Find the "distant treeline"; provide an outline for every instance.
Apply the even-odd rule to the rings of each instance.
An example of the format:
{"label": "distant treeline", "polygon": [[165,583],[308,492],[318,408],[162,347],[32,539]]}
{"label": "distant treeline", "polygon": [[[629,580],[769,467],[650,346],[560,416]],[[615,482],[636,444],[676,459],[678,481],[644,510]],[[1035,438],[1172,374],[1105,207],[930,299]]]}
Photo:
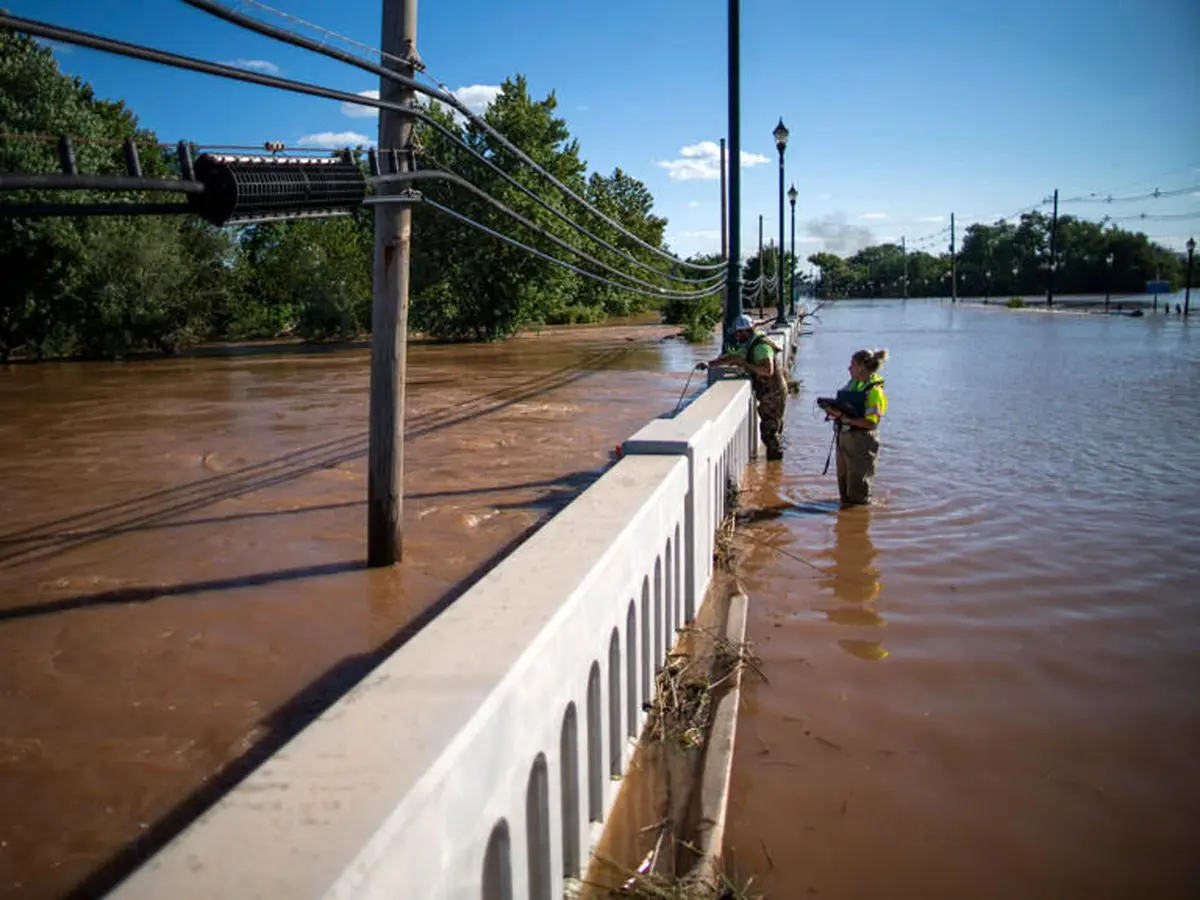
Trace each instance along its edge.
{"label": "distant treeline", "polygon": [[[1146,235],[1061,215],[1056,227],[1054,291],[1058,294],[1139,294],[1146,291],[1146,282],[1158,278],[1170,282],[1173,290],[1183,288],[1186,274],[1185,256],[1150,241]],[[971,225],[966,230],[957,253],[958,294],[962,296],[1015,296],[1043,294],[1047,288],[1051,218],[1039,212],[1022,215],[1019,224]],[[895,297],[903,295],[905,261],[901,246],[889,243],[865,248],[846,259],[831,253],[816,253],[808,258],[820,271],[815,291],[822,297]],[[909,297],[950,296],[951,259],[949,253],[908,252],[907,264]]]}
{"label": "distant treeline", "polygon": [[[292,336],[313,340],[338,340],[369,331],[372,288],[373,214],[364,209],[349,217],[218,229],[187,216],[0,219],[0,362],[15,356],[111,358],[146,349],[170,352],[206,341]],[[420,206],[416,211],[410,324],[413,329],[442,339],[501,339],[528,325],[597,321],[646,309],[643,297],[583,278]],[[171,154],[151,147],[158,140],[123,103],[98,99],[89,84],[60,72],[50,50],[24,35],[0,32],[0,133],[10,135],[72,135],[81,172],[123,174],[121,147],[114,143],[130,137],[139,143],[144,174],[159,178],[179,172]],[[555,95],[534,101],[520,75],[508,80],[486,114],[488,121],[553,175],[651,246],[663,247],[666,219],[653,214],[653,197],[644,184],[616,168],[610,175],[590,174],[564,120],[557,117]],[[624,271],[634,271],[630,262],[587,241],[441,134],[419,125],[417,138],[423,165],[447,165],[551,233]],[[435,105],[429,111],[457,136],[563,212],[643,262],[669,266],[519,166],[492,138]],[[426,191],[433,199],[558,257],[569,258],[560,248],[520,227],[492,207],[452,185],[437,184]],[[33,173],[59,170],[55,142],[0,138],[0,171]],[[0,202],[154,199],[78,191],[68,194],[6,193]],[[679,285],[641,269],[637,277],[663,287]],[[683,307],[672,314],[681,321],[690,311]]]}

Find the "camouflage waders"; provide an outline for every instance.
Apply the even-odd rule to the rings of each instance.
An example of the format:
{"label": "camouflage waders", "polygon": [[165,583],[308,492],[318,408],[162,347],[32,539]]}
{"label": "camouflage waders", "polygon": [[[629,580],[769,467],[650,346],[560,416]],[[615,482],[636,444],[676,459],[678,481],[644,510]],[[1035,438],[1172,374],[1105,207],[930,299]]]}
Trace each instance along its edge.
{"label": "camouflage waders", "polygon": [[757,402],[761,439],[767,450],[767,460],[782,459],[782,439],[787,399],[787,386],[782,352],[777,351],[775,357],[774,374],[766,378],[752,377],[752,386]]}
{"label": "camouflage waders", "polygon": [[876,431],[840,426],[837,443],[837,475],[839,492],[842,503],[850,505],[863,505],[869,502],[880,444]]}

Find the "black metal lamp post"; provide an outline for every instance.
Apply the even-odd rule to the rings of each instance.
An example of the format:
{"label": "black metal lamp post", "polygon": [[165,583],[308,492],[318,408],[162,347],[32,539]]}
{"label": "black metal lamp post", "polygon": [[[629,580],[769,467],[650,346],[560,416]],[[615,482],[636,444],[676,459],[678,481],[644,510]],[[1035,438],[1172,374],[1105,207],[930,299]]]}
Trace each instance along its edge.
{"label": "black metal lamp post", "polygon": [[796,300],[795,269],[796,265],[795,244],[795,217],[798,192],[793,184],[789,189],[787,195],[789,201],[791,214],[791,235],[790,244],[791,264],[789,274],[789,314],[794,318],[796,312],[795,305]]}
{"label": "black metal lamp post", "polygon": [[783,325],[789,323],[784,303],[783,255],[784,239],[784,158],[789,132],[781,118],[773,133],[779,155],[779,195],[778,202],[779,240],[778,244],[780,263],[777,275],[777,317],[776,324]]}

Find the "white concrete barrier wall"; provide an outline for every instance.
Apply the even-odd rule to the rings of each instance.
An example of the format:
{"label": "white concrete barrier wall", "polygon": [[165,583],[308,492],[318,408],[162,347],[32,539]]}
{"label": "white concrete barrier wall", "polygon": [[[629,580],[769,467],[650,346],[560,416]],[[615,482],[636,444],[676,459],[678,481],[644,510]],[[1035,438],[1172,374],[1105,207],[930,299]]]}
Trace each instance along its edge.
{"label": "white concrete barrier wall", "polygon": [[714,534],[725,512],[727,480],[739,481],[758,444],[749,382],[733,379],[713,384],[673,420],[656,420],[624,443],[625,457],[499,565],[114,891],[121,900],[222,900],[226,898],[461,898],[465,900],[556,900],[584,872],[640,733],[656,676],[680,626],[692,620],[711,579]]}

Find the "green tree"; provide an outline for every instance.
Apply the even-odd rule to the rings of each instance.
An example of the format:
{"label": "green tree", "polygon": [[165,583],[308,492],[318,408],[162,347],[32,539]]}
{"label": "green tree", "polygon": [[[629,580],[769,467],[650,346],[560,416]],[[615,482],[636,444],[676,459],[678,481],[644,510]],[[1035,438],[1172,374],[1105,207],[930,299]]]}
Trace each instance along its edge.
{"label": "green tree", "polygon": [[[68,355],[118,356],[143,348],[171,350],[209,337],[211,304],[227,289],[228,266],[215,265],[223,244],[210,228],[171,217],[62,218],[0,219],[0,267],[6,282],[0,297],[0,360],[20,351],[33,358]],[[97,99],[87,83],[60,73],[50,51],[25,35],[0,32],[0,132],[10,135],[71,135],[80,172],[101,174],[125,171],[118,142],[129,137],[142,144],[143,174],[162,177],[171,169],[166,156],[153,149],[155,134],[139,128],[136,117],[122,104]],[[13,138],[0,141],[0,171],[51,172],[58,170],[57,148],[53,142]],[[91,190],[55,196],[59,202],[90,202],[115,198]],[[44,192],[25,191],[6,194],[6,202],[28,202],[47,198]]]}

